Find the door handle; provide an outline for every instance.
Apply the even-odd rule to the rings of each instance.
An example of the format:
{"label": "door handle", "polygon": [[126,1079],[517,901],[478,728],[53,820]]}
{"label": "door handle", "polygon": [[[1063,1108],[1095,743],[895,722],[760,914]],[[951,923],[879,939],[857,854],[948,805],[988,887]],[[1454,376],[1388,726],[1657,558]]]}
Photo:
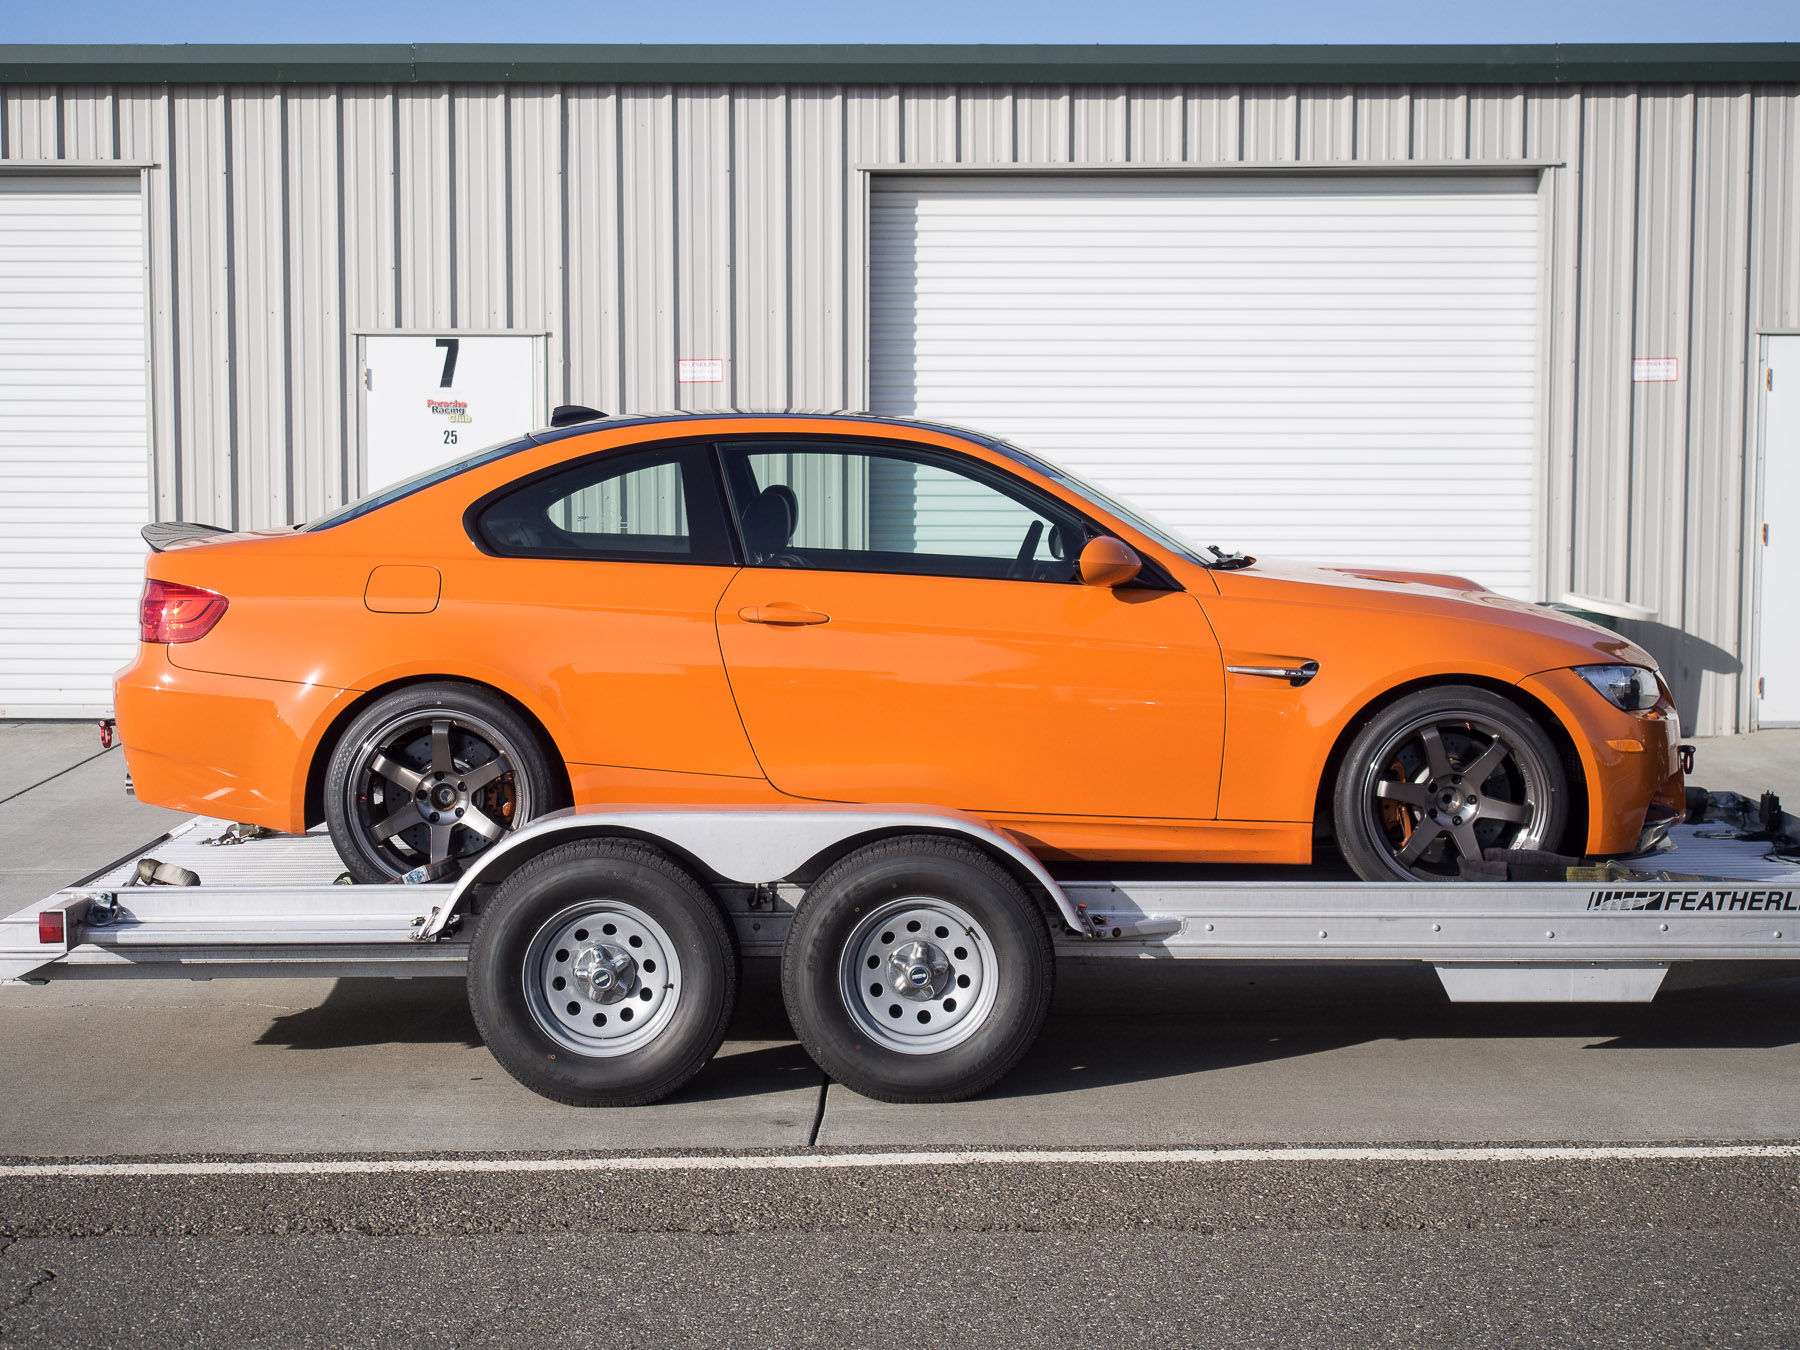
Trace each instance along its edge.
{"label": "door handle", "polygon": [[778,602],[770,605],[740,608],[737,616],[745,622],[777,626],[806,626],[823,624],[829,622],[829,615],[789,603]]}

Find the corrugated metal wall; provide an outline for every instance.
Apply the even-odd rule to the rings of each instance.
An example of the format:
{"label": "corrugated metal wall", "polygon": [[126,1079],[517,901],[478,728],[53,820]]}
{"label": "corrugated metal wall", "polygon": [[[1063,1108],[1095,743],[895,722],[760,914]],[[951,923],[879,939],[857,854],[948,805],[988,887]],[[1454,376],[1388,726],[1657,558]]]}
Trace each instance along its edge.
{"label": "corrugated metal wall", "polygon": [[[148,160],[156,507],[161,515],[252,526],[299,519],[339,501],[352,474],[354,329],[400,327],[528,328],[552,332],[551,398],[608,408],[849,406],[863,401],[862,199],[856,164],[1109,164],[1553,160],[1546,196],[1543,419],[1546,593],[1587,592],[1656,607],[1660,622],[1632,630],[1663,659],[1695,731],[1733,729],[1749,707],[1737,653],[1745,626],[1746,444],[1757,331],[1800,327],[1800,91],[1792,87],[731,87],[462,86],[5,87],[0,152],[6,160]],[[727,357],[724,385],[678,385],[677,356]],[[1681,357],[1675,384],[1633,384],[1632,356]]]}

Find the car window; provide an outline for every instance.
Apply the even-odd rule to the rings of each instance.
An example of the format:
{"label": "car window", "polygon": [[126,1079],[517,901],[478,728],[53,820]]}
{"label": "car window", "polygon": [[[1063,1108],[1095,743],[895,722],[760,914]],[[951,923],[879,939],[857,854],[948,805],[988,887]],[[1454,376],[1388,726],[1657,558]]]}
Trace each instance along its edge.
{"label": "car window", "polygon": [[733,442],[720,447],[748,561],[751,565],[1056,582],[1073,581],[1076,560],[1088,534],[1085,521],[1076,513],[992,467],[923,448],[879,448],[860,443],[800,440]]}
{"label": "car window", "polygon": [[478,510],[475,528],[479,542],[490,552],[510,556],[729,564],[733,559],[711,469],[703,449],[685,447],[663,452],[606,454],[504,491]]}
{"label": "car window", "polygon": [[348,503],[297,527],[305,531],[319,531],[359,518],[405,497],[534,446],[533,438],[528,436],[496,444],[424,471]]}

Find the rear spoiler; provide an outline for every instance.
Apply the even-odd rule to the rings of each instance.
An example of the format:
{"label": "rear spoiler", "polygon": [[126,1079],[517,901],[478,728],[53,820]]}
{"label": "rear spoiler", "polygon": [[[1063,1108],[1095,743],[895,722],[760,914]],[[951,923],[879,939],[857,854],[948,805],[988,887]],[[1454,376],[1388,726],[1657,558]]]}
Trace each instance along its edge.
{"label": "rear spoiler", "polygon": [[186,522],[157,522],[145,526],[141,531],[142,538],[153,552],[162,553],[172,544],[205,538],[214,535],[232,533],[227,528],[217,526]]}

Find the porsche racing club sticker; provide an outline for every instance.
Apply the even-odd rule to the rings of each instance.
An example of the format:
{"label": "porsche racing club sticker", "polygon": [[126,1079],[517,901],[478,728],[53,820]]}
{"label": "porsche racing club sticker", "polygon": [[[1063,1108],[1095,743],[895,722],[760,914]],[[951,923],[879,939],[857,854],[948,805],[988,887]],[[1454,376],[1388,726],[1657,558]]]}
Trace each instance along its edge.
{"label": "porsche racing club sticker", "polygon": [[426,401],[429,414],[444,416],[451,424],[466,424],[471,422],[466,401],[456,399],[443,399],[427,397]]}

